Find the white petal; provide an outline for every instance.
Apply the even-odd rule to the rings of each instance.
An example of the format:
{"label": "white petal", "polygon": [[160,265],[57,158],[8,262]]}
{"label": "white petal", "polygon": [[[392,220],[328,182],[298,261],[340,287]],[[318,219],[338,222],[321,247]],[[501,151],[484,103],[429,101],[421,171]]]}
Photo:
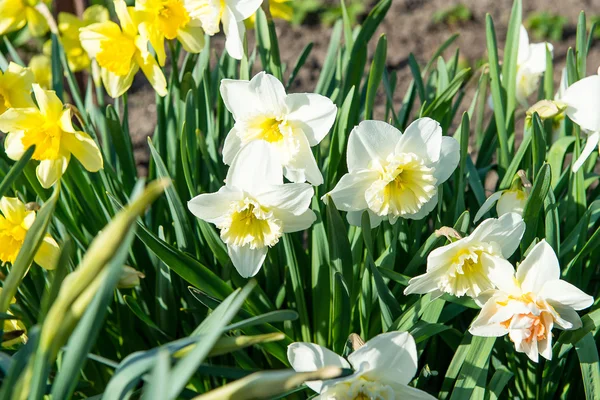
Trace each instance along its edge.
{"label": "white petal", "polygon": [[527,202],[528,196],[523,190],[516,189],[518,190],[510,190],[504,191],[497,203],[496,209],[498,216],[501,216],[513,212],[517,214],[522,216],[524,211],[525,206]]}
{"label": "white petal", "polygon": [[311,209],[307,209],[302,213],[298,215],[283,211],[279,210],[274,212],[275,217],[283,223],[283,233],[291,233],[305,230],[311,227],[316,220],[316,215]]}
{"label": "white petal", "polygon": [[260,270],[265,260],[268,249],[267,247],[252,249],[248,246],[228,246],[228,253],[233,264],[240,275],[244,278],[249,278],[255,276]]}
{"label": "white petal", "polygon": [[404,295],[417,294],[424,294],[432,292],[438,290],[438,280],[436,275],[438,275],[437,271],[435,272],[428,272],[424,274],[414,277],[410,279],[409,284],[404,291]]}
{"label": "white petal", "polygon": [[256,12],[263,2],[263,0],[226,0],[226,4],[232,9],[237,18],[241,21],[250,17]]}
{"label": "white petal", "polygon": [[216,193],[202,194],[195,197],[188,202],[188,210],[198,218],[213,224],[218,224],[227,213],[232,202],[243,199],[243,193],[230,187],[223,186]]}
{"label": "white petal", "polygon": [[503,191],[502,190],[492,194],[491,196],[487,198],[476,214],[474,218],[474,222],[476,222],[480,220],[486,213],[490,211],[502,195]]}
{"label": "white petal", "polygon": [[424,204],[418,212],[413,214],[405,214],[403,217],[407,219],[419,220],[424,218],[436,208],[438,204],[438,196],[437,192],[428,202]]}
{"label": "white petal", "polygon": [[[351,211],[347,212],[347,220],[350,225],[361,227],[362,225],[362,216],[365,210],[361,210],[359,211]],[[381,224],[385,218],[384,216],[380,216],[376,214],[369,209],[366,209],[369,216],[369,221],[372,230]]]}
{"label": "white petal", "polygon": [[525,62],[519,66],[525,69],[530,73],[533,74],[540,74],[545,72],[546,68],[546,47],[547,45],[552,55],[553,49],[552,44],[543,42],[545,43],[538,43],[529,45],[529,56]]}
{"label": "white petal", "polygon": [[480,313],[474,321],[469,329],[470,333],[475,336],[490,337],[498,337],[506,335],[509,330],[498,322],[491,321],[498,311],[498,308],[494,299],[490,299],[483,307]]}
{"label": "white petal", "polygon": [[600,131],[600,114],[598,111],[600,108],[600,75],[594,75],[576,82],[567,88],[561,100],[568,105],[566,112],[570,119],[579,125],[583,129],[594,132]]}
{"label": "white petal", "polygon": [[442,141],[442,130],[440,124],[436,121],[430,118],[419,118],[408,126],[401,138],[396,147],[396,153],[413,153],[430,162],[437,162],[440,157]]}
{"label": "white petal", "polygon": [[223,149],[223,162],[227,165],[231,165],[235,157],[241,149],[242,145],[241,140],[238,135],[235,127],[230,130],[230,131],[226,137],[224,142]]}
{"label": "white petal", "polygon": [[5,140],[5,151],[7,156],[12,160],[19,160],[22,156],[26,150],[22,143],[22,139],[24,136],[24,131],[16,131],[7,134]]}
{"label": "white petal", "polygon": [[234,187],[252,193],[260,192],[264,188],[270,185],[277,185],[283,183],[282,170],[281,163],[277,154],[272,147],[265,141],[260,140],[251,142],[242,148],[234,159],[227,174],[226,182],[227,186]]}
{"label": "white petal", "polygon": [[557,315],[553,315],[555,321],[558,326],[563,329],[576,329],[581,328],[583,324],[581,319],[579,315],[573,308],[556,303],[547,302],[554,308],[554,310]]}
{"label": "white petal", "polygon": [[245,116],[255,114],[259,103],[256,93],[250,88],[250,81],[241,80],[223,79],[220,85],[220,92],[225,105],[230,112],[232,113],[235,120],[242,120]]}
{"label": "white petal", "polygon": [[517,293],[520,291],[515,279],[515,270],[511,263],[506,260],[499,257],[492,256],[486,253],[481,253],[481,259],[482,265],[486,266],[488,271],[488,279],[500,290],[510,294]]}
{"label": "white petal", "polygon": [[365,198],[365,192],[378,177],[378,172],[362,171],[360,172],[352,173],[348,173],[342,176],[342,177],[332,191],[327,194],[334,202],[338,210],[349,211],[356,211],[368,209],[368,205]]}
{"label": "white petal", "polygon": [[392,386],[397,397],[396,398],[404,400],[435,400],[436,398],[424,391],[407,385],[395,384],[389,386]]}
{"label": "white petal", "polygon": [[[316,344],[296,342],[288,346],[287,356],[291,366],[296,372],[310,372],[326,366],[335,366],[347,369],[351,368],[350,364],[343,358],[330,350]],[[321,392],[323,385],[323,381],[310,381],[305,384],[317,393]]]}
{"label": "white petal", "polygon": [[400,131],[392,126],[382,121],[369,121],[362,122],[351,131],[348,141],[347,159],[348,169],[350,173],[355,172],[359,170],[370,169],[373,161],[380,161],[385,160],[389,155],[393,153],[396,146],[402,135]]}
{"label": "white petal", "polygon": [[497,243],[501,248],[502,255],[506,258],[510,257],[518,247],[525,229],[525,225],[521,216],[515,213],[508,213],[497,219],[488,219],[483,221],[473,232],[470,236],[473,241],[486,242],[490,243],[493,242]]}
{"label": "white petal", "polygon": [[388,382],[404,384],[408,384],[416,374],[418,360],[415,341],[411,335],[407,332],[390,332],[376,336],[350,355],[348,359],[352,366],[357,369],[367,363],[364,376],[368,378],[387,384]]}
{"label": "white petal", "polygon": [[261,109],[274,114],[274,116],[284,117],[287,113],[287,107],[285,103],[286,95],[285,89],[280,81],[272,75],[261,72],[254,76],[250,82],[250,90],[254,92],[258,99]]}
{"label": "white petal", "polygon": [[301,93],[303,94],[291,94],[286,97],[285,100],[289,113],[287,117],[288,121],[295,127],[301,128],[308,140],[310,146],[316,146],[326,136],[335,121],[337,108],[333,102],[327,97],[316,94]]}
{"label": "white petal", "polygon": [[558,280],[560,279],[560,268],[558,259],[552,247],[544,240],[537,243],[534,247],[523,261],[518,267],[516,276],[521,285],[522,291],[525,293],[529,292],[539,294],[541,290],[547,282]]}
{"label": "white petal", "polygon": [[519,65],[525,62],[529,57],[529,39],[527,31],[525,27],[521,24],[519,35],[519,43],[517,60],[517,64]]}
{"label": "white petal", "polygon": [[451,137],[443,136],[441,143],[441,151],[439,160],[435,167],[434,175],[437,180],[437,186],[449,179],[456,169],[460,160],[460,146],[457,140]]}
{"label": "white petal", "polygon": [[579,157],[575,162],[572,167],[572,172],[577,172],[589,157],[594,150],[598,145],[600,141],[600,132],[594,132],[588,137],[585,145]]}
{"label": "white petal", "polygon": [[539,295],[541,297],[547,300],[552,305],[559,303],[564,306],[572,308],[576,310],[581,310],[590,307],[593,303],[594,299],[575,286],[563,280],[554,280],[552,281],[547,281],[543,286]]}
{"label": "white petal", "polygon": [[298,152],[293,159],[284,166],[284,176],[292,182],[303,182],[307,181],[316,187],[323,183],[323,177],[314,157],[307,139],[305,135],[299,135],[297,138],[299,143]]}
{"label": "white petal", "polygon": [[314,192],[313,187],[305,183],[290,183],[288,184],[283,184],[270,187],[265,191],[255,195],[260,204],[269,208],[275,208],[295,215],[299,215],[305,212],[310,206]]}
{"label": "white petal", "polygon": [[234,59],[241,60],[244,55],[244,49],[243,42],[245,34],[245,27],[242,21],[237,21],[235,16],[231,9],[226,6],[224,9],[222,17],[222,21],[224,32],[226,36],[226,41],[225,46],[228,54]]}

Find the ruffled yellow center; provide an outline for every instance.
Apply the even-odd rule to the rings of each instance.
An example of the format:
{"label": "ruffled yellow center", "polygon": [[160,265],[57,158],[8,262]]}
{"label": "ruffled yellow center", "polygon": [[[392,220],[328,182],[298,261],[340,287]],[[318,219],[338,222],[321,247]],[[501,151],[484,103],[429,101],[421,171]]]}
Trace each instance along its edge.
{"label": "ruffled yellow center", "polygon": [[21,225],[13,223],[0,215],[0,261],[3,263],[8,262],[13,264],[23,244],[27,230]]}
{"label": "ruffled yellow center", "polygon": [[459,297],[466,294],[472,297],[477,297],[480,293],[493,287],[491,282],[488,277],[488,266],[482,263],[482,254],[496,255],[496,250],[491,246],[478,245],[466,247],[461,249],[450,259],[447,272],[443,275],[438,284],[438,288],[442,291]]}
{"label": "ruffled yellow center", "polygon": [[60,148],[62,133],[62,131],[57,124],[48,124],[38,128],[27,130],[21,140],[24,148],[29,148],[32,144],[37,146],[32,158],[36,160],[54,160],[58,158],[60,154]]}
{"label": "ruffled yellow center", "polygon": [[179,29],[184,27],[190,22],[190,18],[183,4],[180,0],[162,0],[160,8],[158,12],[159,27],[167,39],[176,39]]}
{"label": "ruffled yellow center", "polygon": [[226,244],[239,247],[248,245],[251,249],[262,248],[266,246],[274,246],[282,235],[282,226],[280,221],[273,217],[273,213],[252,199],[246,198],[245,200],[233,203],[230,207],[229,213],[224,222],[219,225],[221,232],[221,237]]}
{"label": "ruffled yellow center", "polygon": [[109,71],[119,76],[125,76],[129,73],[136,50],[135,42],[123,34],[119,39],[110,39],[102,40],[100,43],[101,50],[97,53],[96,58],[99,65]]}
{"label": "ruffled yellow center", "polygon": [[434,197],[437,192],[436,184],[438,180],[433,176],[434,168],[427,167],[421,158],[412,153],[403,153],[387,161],[387,164],[380,168],[380,179],[373,183],[367,190],[365,194],[367,203],[370,209],[378,215],[383,216],[389,215],[393,217],[399,217],[416,213],[430,200]]}
{"label": "ruffled yellow center", "polygon": [[0,89],[0,115],[8,109],[12,107],[10,101],[9,102],[9,97],[6,92],[1,86]]}
{"label": "ruffled yellow center", "polygon": [[285,138],[281,130],[280,126],[283,122],[275,118],[259,118],[253,124],[256,131],[255,138],[264,140],[270,143],[280,142]]}
{"label": "ruffled yellow center", "polygon": [[321,395],[324,399],[331,400],[397,400],[394,389],[389,386],[375,381],[371,381],[363,377],[361,377],[356,379],[339,383],[327,388]]}

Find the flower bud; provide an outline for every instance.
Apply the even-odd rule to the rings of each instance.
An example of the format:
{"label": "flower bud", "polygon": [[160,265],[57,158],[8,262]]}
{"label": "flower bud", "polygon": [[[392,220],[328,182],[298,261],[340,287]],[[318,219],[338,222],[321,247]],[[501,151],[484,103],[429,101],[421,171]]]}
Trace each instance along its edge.
{"label": "flower bud", "polygon": [[140,279],[145,279],[145,274],[129,266],[125,265],[123,269],[123,272],[117,286],[120,289],[130,289],[140,285]]}
{"label": "flower bud", "polygon": [[536,111],[542,120],[553,118],[563,113],[563,111],[567,108],[565,104],[559,101],[545,100],[539,101],[527,110],[527,117],[531,118]]}

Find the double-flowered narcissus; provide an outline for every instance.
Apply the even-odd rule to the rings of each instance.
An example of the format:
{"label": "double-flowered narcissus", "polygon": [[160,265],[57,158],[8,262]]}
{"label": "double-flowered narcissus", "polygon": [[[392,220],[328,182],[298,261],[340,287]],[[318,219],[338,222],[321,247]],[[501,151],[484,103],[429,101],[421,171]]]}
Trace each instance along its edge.
{"label": "double-flowered narcissus", "polygon": [[288,347],[288,359],[292,367],[299,372],[315,371],[321,367],[332,366],[355,370],[351,376],[330,380],[305,382],[309,388],[320,394],[316,399],[325,400],[384,399],[398,399],[431,400],[435,398],[425,392],[408,385],[417,372],[418,359],[416,345],[412,336],[406,332],[390,332],[376,336],[349,355],[347,360],[328,349],[315,344],[299,342],[293,343]]}
{"label": "double-flowered narcissus", "polygon": [[242,277],[249,277],[256,275],[264,262],[268,248],[274,246],[284,233],[296,232],[309,228],[317,218],[309,207],[315,190],[307,183],[284,184],[281,164],[274,150],[265,141],[256,141],[243,148],[233,161],[226,178],[226,184],[218,192],[210,194],[202,194],[189,201],[188,208],[196,217],[216,225],[220,230],[220,236],[227,246],[229,254],[234,266]]}
{"label": "double-flowered narcissus", "polygon": [[522,26],[519,33],[519,43],[517,59],[517,71],[516,94],[517,101],[522,105],[527,106],[527,98],[531,95],[538,89],[540,77],[546,70],[546,57],[548,48],[551,56],[553,49],[552,44],[546,42],[542,43],[530,43],[528,34],[526,28]]}
{"label": "double-flowered narcissus", "polygon": [[192,53],[198,53],[204,48],[204,33],[200,21],[191,19],[185,7],[183,0],[137,0],[135,3],[135,9],[142,12],[143,17],[139,28],[149,40],[156,53],[160,65],[164,65],[166,58],[165,48],[164,39],[170,40],[177,39],[186,51]]}
{"label": "double-flowered narcissus", "polygon": [[411,279],[408,286],[405,290],[405,294],[417,294],[432,293],[438,296],[444,293],[452,294],[459,297],[465,295],[475,298],[485,291],[495,287],[490,274],[500,268],[513,268],[504,260],[511,256],[518,247],[525,229],[525,225],[520,215],[513,213],[508,213],[497,219],[488,219],[484,221],[468,236],[432,251],[427,258],[427,269],[426,273]]}
{"label": "double-flowered narcissus", "polygon": [[149,37],[138,29],[146,15],[132,7],[127,7],[123,0],[114,0],[114,7],[121,26],[111,21],[96,23],[80,29],[80,36],[81,44],[91,58],[95,58],[101,69],[101,75],[104,86],[108,94],[114,98],[121,96],[131,85],[136,73],[140,68],[160,97],[167,95],[166,79],[158,63],[148,48]]}
{"label": "double-flowered narcissus", "polygon": [[549,360],[552,356],[552,329],[554,324],[563,329],[579,329],[583,324],[576,311],[590,307],[593,303],[593,298],[571,284],[560,279],[560,265],[553,248],[543,239],[531,251],[515,271],[511,264],[506,261],[500,261],[506,265],[491,272],[492,280],[497,289],[488,291],[476,300],[484,306],[469,330],[473,335],[499,337],[507,334],[514,343],[517,351],[525,353],[532,361],[537,362],[540,355]]}
{"label": "double-flowered narcissus", "polygon": [[44,2],[39,0],[0,0],[0,36],[23,28],[26,24],[30,33],[34,36],[42,36],[47,33],[49,26],[45,16],[36,8]]}
{"label": "double-flowered narcissus", "polygon": [[[24,242],[26,234],[34,222],[36,217],[36,211],[28,209],[26,205],[17,198],[3,197],[0,200],[0,263],[14,263]],[[33,260],[44,269],[54,269],[58,260],[59,254],[59,246],[51,236],[46,234]]]}
{"label": "double-flowered narcissus", "polygon": [[4,73],[0,71],[0,115],[10,108],[16,107],[20,108],[25,107],[33,107],[34,104],[30,94],[32,85],[34,81],[34,74],[28,69],[11,62]]}
{"label": "double-flowered narcissus", "polygon": [[438,187],[450,177],[456,168],[460,159],[458,142],[454,138],[443,136],[439,123],[429,118],[420,118],[411,124],[406,130],[404,134],[391,125],[381,121],[363,121],[351,132],[348,143],[347,159],[348,173],[343,176],[333,190],[325,195],[324,199],[331,198],[338,209],[348,212],[347,217],[350,224],[360,226],[362,212],[368,211],[372,228],[378,226],[385,218],[394,224],[398,218],[422,219],[434,209],[438,200]]}
{"label": "double-flowered narcissus", "polygon": [[235,59],[242,59],[244,52],[244,39],[246,32],[244,21],[254,14],[262,4],[264,0],[185,0],[185,6],[192,20],[199,21],[202,28],[208,35],[212,36],[220,31],[220,25],[222,24],[226,40],[225,46],[228,54]]}
{"label": "double-flowered narcissus", "polygon": [[287,94],[281,82],[274,76],[261,72],[250,81],[223,79],[220,89],[224,103],[235,119],[235,125],[227,135],[223,150],[223,159],[226,164],[231,164],[236,154],[247,144],[256,141],[264,141],[277,152],[286,178],[293,182],[303,182],[307,181],[316,186],[323,183],[323,177],[310,148],[320,143],[330,130],[335,120],[337,108],[329,98],[316,94],[301,93],[297,94]]}
{"label": "double-flowered narcissus", "polygon": [[43,90],[39,85],[33,83],[33,90],[38,107],[20,108],[12,108],[0,115],[0,131],[7,133],[5,141],[5,150],[8,157],[13,160],[19,160],[27,149],[33,145],[36,146],[32,158],[39,161],[36,172],[39,181],[44,188],[48,188],[55,184],[62,176],[67,168],[72,155],[80,161],[85,169],[91,172],[96,172],[104,167],[101,153],[95,141],[86,133],[75,129],[72,124],[72,114],[70,108],[63,108],[63,104],[57,96],[54,91]]}
{"label": "double-flowered narcissus", "polygon": [[600,141],[600,75],[593,75],[578,81],[567,88],[559,99],[566,104],[566,113],[569,118],[580,126],[582,130],[589,135],[587,139],[586,144],[579,157],[573,164],[572,168],[573,172],[577,172],[598,145]]}

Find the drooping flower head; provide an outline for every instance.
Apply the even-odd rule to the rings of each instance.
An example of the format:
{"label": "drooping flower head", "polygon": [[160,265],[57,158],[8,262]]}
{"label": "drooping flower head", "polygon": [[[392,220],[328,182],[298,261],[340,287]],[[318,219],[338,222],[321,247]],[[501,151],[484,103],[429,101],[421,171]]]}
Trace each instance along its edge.
{"label": "drooping flower head", "polygon": [[525,225],[520,215],[513,213],[508,213],[497,219],[488,219],[484,221],[468,236],[434,250],[429,255],[427,259],[427,272],[410,280],[404,294],[420,293],[434,293],[438,295],[448,293],[459,297],[465,295],[475,298],[485,291],[495,287],[490,275],[495,269],[508,267],[505,259],[510,257],[518,247],[525,229]]}
{"label": "drooping flower head", "polygon": [[398,218],[421,219],[434,209],[437,203],[437,188],[450,177],[458,165],[459,157],[459,146],[454,138],[442,136],[442,130],[439,123],[429,118],[421,118],[411,124],[406,130],[404,134],[394,127],[382,121],[364,121],[354,128],[349,137],[347,156],[348,173],[343,176],[333,190],[327,194],[334,202],[337,208],[348,212],[347,217],[350,224],[360,226],[362,212],[368,211],[373,228],[386,218],[393,224]]}
{"label": "drooping flower head", "polygon": [[494,270],[491,274],[492,281],[498,289],[487,292],[478,300],[484,306],[469,330],[473,335],[498,337],[508,334],[517,351],[525,353],[532,361],[538,362],[539,355],[549,360],[552,356],[552,335],[551,331],[555,324],[565,330],[581,328],[582,322],[576,311],[592,306],[593,299],[572,284],[560,279],[560,268],[558,259],[553,249],[546,241],[542,240],[531,251],[518,267],[515,275],[514,268],[506,261],[501,261],[505,266]]}
{"label": "drooping flower head", "polygon": [[0,115],[10,108],[17,107],[30,107],[35,106],[30,95],[31,91],[31,87],[34,81],[34,76],[31,70],[22,67],[12,62],[10,62],[7,69],[3,74],[0,70]]}
{"label": "drooping flower head", "polygon": [[530,43],[528,33],[524,26],[521,26],[519,37],[519,43],[517,61],[517,72],[516,95],[517,100],[521,105],[528,106],[527,98],[537,90],[540,78],[546,69],[546,46],[552,55],[553,49],[552,44],[546,42],[542,43]]}
{"label": "drooping flower head", "polygon": [[81,44],[91,58],[95,58],[101,69],[101,75],[104,86],[108,94],[114,98],[121,96],[131,85],[135,74],[140,68],[153,87],[160,96],[166,96],[167,92],[165,77],[156,60],[149,51],[148,45],[149,37],[139,32],[138,28],[143,20],[144,15],[132,7],[127,7],[123,0],[114,0],[115,10],[120,22],[121,26],[111,21],[96,23],[80,29],[80,36]]}
{"label": "drooping flower head", "polygon": [[164,42],[165,39],[169,40],[178,39],[186,51],[193,53],[198,53],[204,48],[204,32],[201,27],[200,21],[191,19],[188,12],[185,7],[183,0],[137,0],[135,6],[136,10],[141,11],[144,16],[140,25],[140,31],[144,32],[149,39],[152,46],[156,52],[158,59],[160,65],[164,65],[166,57]]}
{"label": "drooping flower head", "polygon": [[569,118],[581,127],[588,135],[586,143],[579,157],[573,164],[572,168],[573,172],[577,172],[588,158],[600,142],[600,75],[592,75],[574,83],[565,90],[560,99],[567,106],[566,113]]}
{"label": "drooping flower head", "polygon": [[265,259],[268,248],[274,246],[284,233],[296,232],[309,228],[316,219],[314,212],[309,208],[314,191],[312,187],[305,183],[284,184],[281,165],[277,159],[277,155],[266,142],[257,141],[243,148],[233,161],[226,178],[226,184],[216,193],[198,195],[188,203],[188,208],[196,217],[216,225],[220,230],[221,239],[227,244],[228,252],[234,266],[243,277],[251,277],[258,273]]}
{"label": "drooping flower head", "polygon": [[334,123],[337,109],[331,100],[323,96],[315,94],[287,94],[281,82],[274,76],[261,72],[250,81],[225,79],[221,81],[220,91],[225,104],[235,119],[235,125],[227,135],[223,150],[223,161],[229,165],[241,148],[254,141],[263,141],[275,150],[282,165],[285,177],[294,182],[303,182],[307,181],[316,186],[323,183],[323,178],[310,148],[320,143]]}
{"label": "drooping flower head", "polygon": [[315,371],[320,368],[328,366],[333,366],[349,369],[354,369],[355,373],[347,377],[330,380],[305,382],[309,388],[320,394],[318,398],[322,400],[371,399],[416,399],[431,400],[435,398],[425,392],[408,385],[417,372],[418,359],[415,341],[408,332],[390,332],[378,335],[348,356],[347,360],[328,349],[318,345],[310,343],[296,342],[288,346],[288,359],[292,367],[299,372]]}
{"label": "drooping flower head", "polygon": [[[36,218],[36,211],[27,209],[26,205],[17,198],[3,197],[0,200],[0,261],[2,264],[7,263],[14,263],[24,242],[26,235]],[[37,264],[46,269],[54,269],[58,260],[59,252],[59,248],[56,242],[48,233],[44,238],[40,247],[35,255],[34,260]]]}
{"label": "drooping flower head", "polygon": [[[87,53],[82,46],[80,39],[80,29],[91,24],[107,22],[110,18],[109,13],[107,8],[101,5],[92,5],[84,11],[81,19],[75,15],[67,12],[60,12],[58,15],[58,28],[61,40],[70,69],[74,72],[85,70],[90,67],[90,59]],[[50,56],[50,50],[46,53]],[[47,41],[47,46],[51,43]]]}
{"label": "drooping flower head", "polygon": [[44,2],[39,0],[0,0],[0,36],[23,28],[26,24],[31,34],[38,37],[42,36],[48,32],[49,28],[46,18],[35,6]]}
{"label": "drooping flower head", "polygon": [[11,108],[0,116],[0,131],[6,132],[5,147],[7,156],[13,160],[19,160],[25,151],[32,145],[36,146],[33,159],[39,161],[36,171],[38,179],[44,188],[49,188],[57,182],[66,170],[72,155],[80,161],[85,169],[91,172],[96,172],[103,168],[103,161],[99,148],[92,138],[85,132],[75,130],[71,120],[72,116],[69,108],[63,109],[63,104],[53,91],[43,90],[38,84],[34,84],[33,89],[38,106],[29,108]]}
{"label": "drooping flower head", "polygon": [[261,5],[264,0],[185,0],[185,6],[192,20],[199,21],[202,28],[208,35],[212,36],[220,31],[220,26],[222,23],[226,41],[225,45],[227,51],[230,56],[236,59],[242,59],[244,52],[243,40],[246,32],[243,21],[253,15]]}

